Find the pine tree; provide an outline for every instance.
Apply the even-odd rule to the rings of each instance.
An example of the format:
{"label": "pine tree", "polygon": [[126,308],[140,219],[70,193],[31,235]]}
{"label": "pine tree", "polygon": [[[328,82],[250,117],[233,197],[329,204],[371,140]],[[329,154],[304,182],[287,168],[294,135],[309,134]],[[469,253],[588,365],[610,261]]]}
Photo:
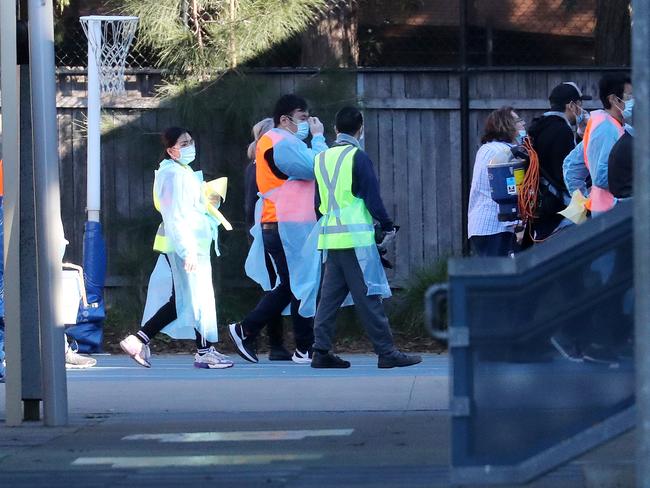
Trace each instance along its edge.
{"label": "pine tree", "polygon": [[217,73],[234,68],[303,30],[327,6],[327,0],[118,0],[118,9],[122,14],[138,16],[140,20],[138,38],[139,45],[156,53],[158,67],[168,69],[176,74],[204,80],[212,77]]}

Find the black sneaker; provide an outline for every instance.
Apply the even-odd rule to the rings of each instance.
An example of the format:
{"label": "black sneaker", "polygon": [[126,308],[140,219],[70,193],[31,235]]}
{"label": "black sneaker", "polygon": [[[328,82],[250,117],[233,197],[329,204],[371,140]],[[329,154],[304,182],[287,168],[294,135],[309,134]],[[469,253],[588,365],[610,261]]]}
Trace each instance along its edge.
{"label": "black sneaker", "polygon": [[399,351],[395,351],[389,354],[379,356],[378,363],[378,368],[385,368],[402,367],[411,366],[420,363],[422,360],[421,356],[417,355],[408,355]]}
{"label": "black sneaker", "polygon": [[245,336],[242,328],[241,323],[233,323],[228,325],[230,336],[234,344],[239,355],[244,359],[250,362],[258,363],[258,360],[255,349],[255,342],[254,338]]}
{"label": "black sneaker", "polygon": [[311,363],[311,368],[341,368],[341,369],[350,367],[350,362],[345,360],[334,354],[328,351],[326,354],[314,351]]}
{"label": "black sneaker", "polygon": [[277,345],[275,346],[271,346],[269,352],[268,358],[272,361],[290,361],[293,355],[282,345]]}

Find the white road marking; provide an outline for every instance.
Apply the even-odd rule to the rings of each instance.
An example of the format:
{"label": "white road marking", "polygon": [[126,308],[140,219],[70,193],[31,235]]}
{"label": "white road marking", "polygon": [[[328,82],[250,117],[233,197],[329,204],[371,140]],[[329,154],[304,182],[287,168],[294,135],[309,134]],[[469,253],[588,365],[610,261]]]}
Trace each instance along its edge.
{"label": "white road marking", "polygon": [[113,468],[155,468],[230,465],[248,465],[267,464],[280,461],[300,461],[321,459],[323,455],[317,454],[256,454],[252,455],[219,455],[197,456],[159,456],[137,457],[81,457],[70,463],[75,466],[86,466],[109,465]]}
{"label": "white road marking", "polygon": [[300,440],[310,437],[343,436],[348,436],[352,434],[355,429],[324,429],[322,430],[300,430],[256,431],[209,432],[181,433],[155,434],[137,434],[124,437],[121,439],[130,441],[151,440],[165,443],[212,442],[249,441],[267,441]]}

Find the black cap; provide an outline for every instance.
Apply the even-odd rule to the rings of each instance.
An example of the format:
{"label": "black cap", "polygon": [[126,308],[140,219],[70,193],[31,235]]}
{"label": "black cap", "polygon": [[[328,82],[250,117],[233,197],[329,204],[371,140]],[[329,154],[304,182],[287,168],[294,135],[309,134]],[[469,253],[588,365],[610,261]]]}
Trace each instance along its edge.
{"label": "black cap", "polygon": [[584,100],[592,100],[592,97],[587,95],[583,95],[576,83],[572,82],[564,82],[554,87],[549,96],[549,100],[552,106],[559,105],[564,105],[573,101]]}

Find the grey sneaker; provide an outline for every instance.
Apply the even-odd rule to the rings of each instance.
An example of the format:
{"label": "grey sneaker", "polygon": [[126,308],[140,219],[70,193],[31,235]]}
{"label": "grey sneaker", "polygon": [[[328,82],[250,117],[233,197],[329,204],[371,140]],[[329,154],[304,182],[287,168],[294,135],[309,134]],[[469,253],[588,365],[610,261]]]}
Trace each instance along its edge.
{"label": "grey sneaker", "polygon": [[420,363],[422,360],[421,356],[417,355],[408,355],[397,350],[389,354],[379,356],[378,361],[378,368],[385,368],[402,367],[411,366]]}
{"label": "grey sneaker", "polygon": [[95,366],[97,362],[94,358],[83,356],[73,351],[72,348],[68,348],[65,355],[65,365],[66,369],[86,369]]}
{"label": "grey sneaker", "polygon": [[233,366],[233,361],[227,356],[220,353],[212,346],[203,354],[196,353],[194,357],[194,367],[204,369],[225,369]]}

